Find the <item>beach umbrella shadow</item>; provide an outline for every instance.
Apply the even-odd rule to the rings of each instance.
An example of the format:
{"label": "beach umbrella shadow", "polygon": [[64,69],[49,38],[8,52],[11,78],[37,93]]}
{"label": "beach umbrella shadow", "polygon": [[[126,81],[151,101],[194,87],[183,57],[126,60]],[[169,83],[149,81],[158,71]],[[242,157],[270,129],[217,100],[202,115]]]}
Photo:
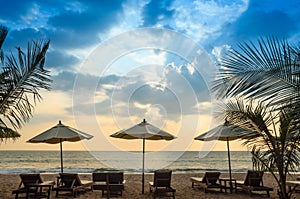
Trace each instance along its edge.
{"label": "beach umbrella shadow", "polygon": [[67,141],[72,142],[76,142],[85,139],[91,139],[93,136],[73,128],[62,124],[60,120],[59,123],[55,126],[43,132],[27,141],[29,143],[37,143],[60,144],[60,149],[61,169],[62,174],[63,172],[63,163],[62,146],[62,142]]}
{"label": "beach umbrella shadow", "polygon": [[231,194],[232,192],[232,183],[231,179],[232,179],[231,165],[230,154],[230,150],[229,141],[240,139],[245,139],[251,137],[255,137],[257,134],[254,132],[252,132],[240,127],[229,123],[230,122],[225,121],[225,123],[214,128],[194,138],[195,140],[206,141],[218,140],[219,141],[226,141],[227,143],[228,163],[229,168],[230,188]]}
{"label": "beach umbrella shadow", "polygon": [[142,194],[144,194],[144,177],[145,147],[145,140],[167,140],[167,141],[177,138],[171,134],[156,127],[149,123],[144,119],[142,122],[127,129],[119,131],[109,136],[116,138],[127,139],[142,139],[143,143],[143,147],[142,172]]}

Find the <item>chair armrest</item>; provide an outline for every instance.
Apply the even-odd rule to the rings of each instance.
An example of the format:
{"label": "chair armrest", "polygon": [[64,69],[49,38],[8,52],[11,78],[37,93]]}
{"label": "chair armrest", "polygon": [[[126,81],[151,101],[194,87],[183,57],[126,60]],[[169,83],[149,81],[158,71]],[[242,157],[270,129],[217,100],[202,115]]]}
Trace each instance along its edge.
{"label": "chair armrest", "polygon": [[202,181],[202,177],[191,177],[190,180],[192,182],[201,183]]}
{"label": "chair armrest", "polygon": [[245,181],[236,181],[236,186],[237,186],[241,187],[245,185],[244,182]]}

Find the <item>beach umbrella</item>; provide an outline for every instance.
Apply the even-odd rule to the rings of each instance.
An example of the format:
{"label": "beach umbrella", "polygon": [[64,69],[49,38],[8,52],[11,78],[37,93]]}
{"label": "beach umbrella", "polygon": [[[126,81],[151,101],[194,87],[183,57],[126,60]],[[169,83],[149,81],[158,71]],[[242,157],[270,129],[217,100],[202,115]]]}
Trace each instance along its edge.
{"label": "beach umbrella", "polygon": [[171,134],[156,127],[150,124],[144,119],[142,122],[129,128],[128,129],[119,131],[109,136],[116,138],[127,139],[142,139],[143,141],[143,147],[142,172],[142,194],[144,194],[144,174],[145,144],[145,140],[167,140],[167,141],[177,138]]}
{"label": "beach umbrella", "polygon": [[240,139],[242,139],[252,137],[256,135],[256,133],[247,130],[238,126],[228,123],[230,122],[225,121],[225,123],[214,128],[194,138],[195,140],[206,141],[210,141],[214,140],[225,141],[227,142],[228,162],[229,168],[230,186],[230,190],[232,194],[232,183],[231,181],[232,177],[231,170],[230,151],[229,141]]}
{"label": "beach umbrella", "polygon": [[73,128],[62,124],[60,120],[59,123],[55,126],[43,132],[29,140],[26,142],[33,143],[42,143],[55,144],[59,143],[60,145],[60,149],[61,167],[61,171],[63,174],[63,163],[62,146],[62,142],[67,141],[71,142],[75,142],[79,141],[83,139],[91,139],[93,136]]}

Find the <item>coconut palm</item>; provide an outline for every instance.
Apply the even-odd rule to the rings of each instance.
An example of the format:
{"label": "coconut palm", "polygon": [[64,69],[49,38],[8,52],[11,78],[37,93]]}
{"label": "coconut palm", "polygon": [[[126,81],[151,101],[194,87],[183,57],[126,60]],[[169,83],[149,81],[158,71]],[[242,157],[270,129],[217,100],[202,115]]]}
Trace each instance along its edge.
{"label": "coconut palm", "polygon": [[300,134],[298,129],[297,131],[297,126],[293,125],[292,117],[290,117],[288,110],[282,109],[275,114],[274,110],[267,105],[265,105],[261,102],[257,103],[251,100],[247,103],[243,100],[240,99],[236,100],[230,100],[226,105],[223,111],[225,113],[227,121],[229,122],[258,133],[258,136],[254,138],[252,137],[247,138],[244,143],[249,149],[252,149],[252,154],[256,164],[259,168],[269,172],[272,174],[279,188],[279,192],[278,193],[280,197],[286,199],[291,197],[292,192],[286,188],[286,181],[288,173],[297,171],[300,165],[299,161],[300,147]]}
{"label": "coconut palm", "polygon": [[[49,71],[44,69],[45,55],[51,41],[41,41],[33,41],[28,44],[28,48],[26,53],[19,48],[17,48],[16,54],[11,53],[10,55],[5,57],[2,49],[0,56],[1,60],[0,83],[0,141],[10,137],[18,137],[17,129],[21,128],[24,123],[28,122],[32,115],[35,103],[43,99],[39,93],[40,89],[49,89],[51,81]],[[0,25],[0,49],[4,43],[8,30],[6,27]]]}
{"label": "coconut palm", "polygon": [[[285,188],[286,176],[290,171],[295,171],[299,165],[299,156],[298,156],[300,144],[299,133],[300,89],[300,48],[291,45],[285,40],[281,41],[273,37],[259,39],[257,43],[247,42],[240,44],[238,50],[233,49],[221,60],[221,68],[214,83],[213,89],[216,93],[218,98],[229,99],[238,98],[238,100],[229,101],[224,111],[226,119],[233,124],[259,132],[260,138],[246,140],[245,144],[252,148],[252,154],[261,167],[271,172],[279,186],[279,194],[280,198],[290,198],[291,194]],[[278,171],[278,177],[273,173]]]}

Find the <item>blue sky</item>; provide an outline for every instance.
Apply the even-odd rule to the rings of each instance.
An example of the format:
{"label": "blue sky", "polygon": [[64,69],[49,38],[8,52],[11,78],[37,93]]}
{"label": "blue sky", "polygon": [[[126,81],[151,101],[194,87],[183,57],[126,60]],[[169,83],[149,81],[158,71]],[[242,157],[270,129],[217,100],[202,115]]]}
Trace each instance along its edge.
{"label": "blue sky", "polygon": [[[210,1],[204,0],[190,1],[168,0],[129,0],[125,1],[109,0],[94,1],[90,0],[81,1],[67,0],[20,1],[19,0],[1,1],[0,24],[9,27],[9,33],[3,47],[6,53],[14,52],[16,46],[26,49],[27,43],[33,39],[51,39],[50,47],[47,53],[45,68],[51,71],[53,82],[51,91],[43,93],[44,101],[37,105],[37,109],[31,121],[21,129],[22,136],[17,145],[12,143],[3,144],[1,149],[25,149],[37,147],[26,143],[27,139],[62,120],[69,124],[90,132],[98,139],[103,140],[103,148],[93,147],[89,149],[117,149],[136,150],[112,139],[107,136],[117,130],[131,126],[145,118],[159,127],[163,127],[179,137],[172,145],[153,144],[153,148],[179,150],[174,146],[182,146],[181,150],[200,148],[192,138],[215,125],[212,118],[213,104],[214,99],[209,90],[209,83],[217,69],[217,61],[228,49],[236,47],[238,43],[272,35],[299,45],[300,29],[300,2],[296,0],[283,1],[279,0],[228,0]],[[195,59],[190,57],[194,47],[201,51]],[[78,145],[74,145],[69,149],[77,149]]]}

